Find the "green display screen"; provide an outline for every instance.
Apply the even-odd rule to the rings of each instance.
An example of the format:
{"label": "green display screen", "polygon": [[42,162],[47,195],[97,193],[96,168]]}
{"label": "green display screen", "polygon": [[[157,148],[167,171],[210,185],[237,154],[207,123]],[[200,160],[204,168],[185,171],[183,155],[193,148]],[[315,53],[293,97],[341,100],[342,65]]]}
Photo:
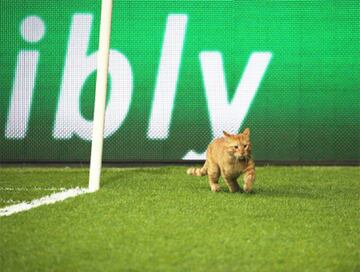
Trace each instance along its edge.
{"label": "green display screen", "polygon": [[[109,77],[105,127],[104,162],[141,161],[174,161],[203,159],[209,142],[222,135],[223,130],[233,134],[250,127],[255,160],[273,162],[281,161],[298,162],[359,162],[360,146],[360,12],[359,1],[114,1],[113,8]],[[89,161],[91,142],[101,1],[13,0],[0,2],[0,162],[68,162]]]}

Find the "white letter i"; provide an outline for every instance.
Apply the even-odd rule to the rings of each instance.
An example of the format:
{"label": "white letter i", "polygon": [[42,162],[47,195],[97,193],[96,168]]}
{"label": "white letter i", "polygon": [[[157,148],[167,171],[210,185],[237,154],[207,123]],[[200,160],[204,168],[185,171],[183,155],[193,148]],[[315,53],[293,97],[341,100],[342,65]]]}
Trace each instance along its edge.
{"label": "white letter i", "polygon": [[[21,50],[17,58],[15,78],[13,86],[12,99],[11,97],[5,136],[10,139],[21,139],[25,138],[27,131],[31,109],[32,99],[34,89],[38,63],[39,59],[39,51],[35,50]],[[22,21],[21,26],[21,34],[24,40],[31,43],[35,43],[41,40],[45,33],[45,26],[43,20],[36,16],[29,16]]]}

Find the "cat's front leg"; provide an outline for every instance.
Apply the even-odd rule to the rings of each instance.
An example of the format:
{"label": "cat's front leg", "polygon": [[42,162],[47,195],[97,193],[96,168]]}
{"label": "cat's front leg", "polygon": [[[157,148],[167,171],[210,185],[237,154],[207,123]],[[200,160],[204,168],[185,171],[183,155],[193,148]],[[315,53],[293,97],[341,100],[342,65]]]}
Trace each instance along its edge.
{"label": "cat's front leg", "polygon": [[253,184],[255,181],[256,174],[255,173],[255,164],[251,159],[248,164],[244,172],[244,184],[243,189],[245,193],[248,193],[252,191]]}
{"label": "cat's front leg", "polygon": [[228,187],[230,192],[233,193],[237,192],[241,189],[240,188],[237,182],[237,177],[233,176],[235,175],[227,174],[225,173],[223,176],[224,180]]}

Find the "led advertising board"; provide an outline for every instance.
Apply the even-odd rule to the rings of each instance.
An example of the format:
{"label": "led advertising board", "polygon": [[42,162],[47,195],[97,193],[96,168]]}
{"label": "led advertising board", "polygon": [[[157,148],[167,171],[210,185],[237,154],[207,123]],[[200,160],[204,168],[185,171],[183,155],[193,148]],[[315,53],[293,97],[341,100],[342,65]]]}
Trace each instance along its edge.
{"label": "led advertising board", "polygon": [[[359,1],[120,1],[114,0],[113,11],[104,150],[104,162],[139,161],[174,161],[203,159],[207,145],[213,138],[221,136],[223,130],[233,134],[250,127],[255,159],[264,161],[317,162],[359,162],[360,146],[360,50]],[[0,162],[30,162],[43,161],[66,162],[89,161],[90,153],[100,14],[100,1],[15,1],[0,1]]]}

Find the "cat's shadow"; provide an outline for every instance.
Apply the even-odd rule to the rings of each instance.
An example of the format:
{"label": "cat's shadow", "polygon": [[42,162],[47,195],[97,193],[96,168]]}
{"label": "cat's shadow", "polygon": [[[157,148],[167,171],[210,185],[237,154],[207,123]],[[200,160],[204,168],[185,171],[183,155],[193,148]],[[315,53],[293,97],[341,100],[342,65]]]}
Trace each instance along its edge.
{"label": "cat's shadow", "polygon": [[320,196],[309,190],[301,189],[300,191],[297,187],[291,188],[287,187],[283,188],[273,188],[259,187],[261,188],[256,188],[253,193],[254,195],[267,197],[276,198],[287,197],[294,198],[315,199],[320,197]]}
{"label": "cat's shadow", "polygon": [[[313,191],[308,187],[292,186],[280,187],[255,186],[254,190],[250,193],[244,193],[242,189],[238,192],[234,194],[246,197],[254,197],[259,198],[257,197],[280,198],[291,198],[314,199],[318,199],[322,196]],[[113,185],[119,182],[114,182],[120,180],[128,173],[124,172],[122,173],[107,173],[106,178],[104,178],[102,182],[102,186]],[[221,186],[220,194],[231,194],[226,186]],[[201,184],[201,188],[200,191],[204,191],[211,192],[208,186]]]}
{"label": "cat's shadow", "polygon": [[[252,192],[248,193],[245,193],[240,187],[240,191],[235,193],[235,194],[244,196],[249,197],[258,197],[281,198],[295,198],[312,199],[316,199],[322,197],[319,195],[312,191],[308,188],[301,188],[297,186],[293,187],[270,187],[272,188],[267,187],[263,187],[255,188]],[[222,187],[222,189],[219,193],[231,194],[228,188],[226,188]],[[208,187],[207,190],[209,190]]]}

